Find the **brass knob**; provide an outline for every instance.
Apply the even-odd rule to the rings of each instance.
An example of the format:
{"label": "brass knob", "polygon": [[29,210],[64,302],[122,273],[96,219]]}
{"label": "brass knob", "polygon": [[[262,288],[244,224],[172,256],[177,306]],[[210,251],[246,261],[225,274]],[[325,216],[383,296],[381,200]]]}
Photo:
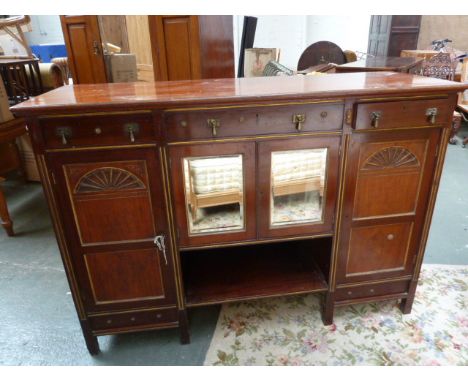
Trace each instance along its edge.
{"label": "brass knob", "polygon": [[107,324],[111,324],[112,322],[111,318],[110,320],[109,318],[106,322]]}
{"label": "brass knob", "polygon": [[375,292],[374,289],[371,288],[370,291],[370,293],[374,293]]}
{"label": "brass knob", "polygon": [[94,130],[95,134],[100,135],[102,133],[102,129],[100,127],[96,127]]}
{"label": "brass knob", "polygon": [[296,125],[295,127],[297,131],[301,131],[305,122],[306,118],[306,115],[304,114],[294,114],[292,120],[295,125]]}
{"label": "brass knob", "polygon": [[157,315],[156,313],[156,318],[161,318],[162,316],[162,314],[158,313]]}
{"label": "brass knob", "polygon": [[217,135],[217,129],[220,128],[220,120],[218,119],[207,119],[207,121],[208,127],[212,129],[212,135],[215,136]]}
{"label": "brass knob", "polygon": [[323,119],[327,117],[328,113],[326,111],[322,111],[320,114],[321,118]]}
{"label": "brass knob", "polygon": [[371,126],[375,128],[378,128],[380,119],[381,119],[382,114],[380,111],[376,111],[371,113]]}
{"label": "brass knob", "polygon": [[180,124],[182,127],[186,127],[187,126],[187,122],[184,120],[183,119],[180,123]]}
{"label": "brass knob", "polygon": [[438,113],[438,109],[436,108],[428,108],[426,111],[426,117],[427,117],[430,124],[435,124],[436,120],[436,117]]}
{"label": "brass knob", "polygon": [[352,295],[352,291],[348,291],[347,293],[348,295]]}
{"label": "brass knob", "polygon": [[394,239],[394,235],[392,234],[388,234],[387,237],[388,240],[393,240]]}
{"label": "brass knob", "polygon": [[129,319],[133,322],[136,320],[135,317],[132,317]]}

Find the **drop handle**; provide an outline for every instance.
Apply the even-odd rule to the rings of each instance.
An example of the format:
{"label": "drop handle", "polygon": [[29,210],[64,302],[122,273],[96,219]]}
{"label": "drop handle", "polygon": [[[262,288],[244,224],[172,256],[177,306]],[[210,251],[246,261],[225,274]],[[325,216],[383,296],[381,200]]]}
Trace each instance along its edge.
{"label": "drop handle", "polygon": [[67,145],[69,143],[68,141],[71,137],[71,129],[67,127],[58,127],[56,131],[57,136],[61,138],[61,142],[63,145]]}
{"label": "drop handle", "polygon": [[426,117],[427,117],[430,124],[435,124],[436,122],[436,117],[438,113],[438,109],[436,108],[428,108],[426,111]]}
{"label": "drop handle", "polygon": [[208,127],[212,129],[212,134],[213,136],[217,136],[217,131],[220,127],[220,120],[218,119],[210,119],[212,118],[208,119],[207,120]]}
{"label": "drop handle", "polygon": [[378,128],[379,126],[379,122],[382,116],[382,114],[380,111],[376,111],[371,113],[371,126],[375,128]]}
{"label": "drop handle", "polygon": [[140,127],[138,123],[129,123],[124,125],[124,131],[128,134],[130,138],[130,142],[133,143],[135,142],[135,136],[139,133],[140,129]]}
{"label": "drop handle", "polygon": [[159,235],[154,238],[154,242],[156,245],[159,251],[162,252],[165,262],[166,267],[168,264],[166,252],[165,241],[165,237],[162,233],[161,235]]}
{"label": "drop handle", "polygon": [[301,131],[306,120],[306,115],[304,114],[294,114],[292,120],[295,125],[295,127],[297,131]]}

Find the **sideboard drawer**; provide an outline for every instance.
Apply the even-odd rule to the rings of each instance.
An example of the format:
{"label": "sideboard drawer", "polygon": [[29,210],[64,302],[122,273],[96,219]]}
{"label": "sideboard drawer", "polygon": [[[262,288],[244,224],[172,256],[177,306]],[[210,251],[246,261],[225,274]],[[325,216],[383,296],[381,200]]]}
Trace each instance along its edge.
{"label": "sideboard drawer", "polygon": [[141,113],[137,114],[113,115],[98,116],[68,117],[41,120],[41,125],[43,133],[45,145],[49,148],[63,148],[76,146],[97,145],[115,145],[150,142],[154,140],[156,136],[153,128],[152,117],[151,113]]}
{"label": "sideboard drawer", "polygon": [[391,102],[365,103],[358,104],[356,116],[355,129],[372,129],[422,126],[439,125],[447,122],[449,111],[447,105],[447,100],[441,99],[434,99],[432,100],[398,101]]}
{"label": "sideboard drawer", "polygon": [[342,288],[338,287],[336,291],[336,297],[335,295],[337,301],[343,301],[356,299],[363,298],[369,298],[373,297],[380,298],[389,295],[404,293],[408,291],[410,281],[403,280],[405,281],[390,282],[386,283],[374,284],[360,285],[362,286],[346,287]]}
{"label": "sideboard drawer", "polygon": [[91,316],[89,319],[92,330],[97,331],[102,331],[120,328],[129,328],[134,327],[174,323],[178,321],[178,313],[176,308],[170,308],[166,309],[162,309],[147,311],[119,313],[110,314],[95,316]]}
{"label": "sideboard drawer", "polygon": [[342,129],[344,107],[343,103],[328,103],[324,103],[284,106],[268,106],[256,108],[243,108],[194,111],[169,112],[164,116],[167,140],[172,141],[182,141],[198,139],[203,139],[270,134],[284,134],[317,131],[330,131]]}

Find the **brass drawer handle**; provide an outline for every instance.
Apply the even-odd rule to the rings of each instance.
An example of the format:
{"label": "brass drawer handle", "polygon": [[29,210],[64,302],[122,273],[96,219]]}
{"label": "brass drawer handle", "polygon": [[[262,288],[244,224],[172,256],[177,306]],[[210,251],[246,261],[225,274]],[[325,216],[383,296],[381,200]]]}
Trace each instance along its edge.
{"label": "brass drawer handle", "polygon": [[207,121],[208,127],[212,129],[212,135],[215,136],[217,135],[217,129],[220,128],[220,120],[218,119],[207,119]]}
{"label": "brass drawer handle", "polygon": [[436,122],[436,117],[438,113],[438,109],[436,108],[428,108],[426,111],[426,117],[427,117],[430,124],[435,124]]}
{"label": "brass drawer handle", "polygon": [[305,122],[306,118],[305,114],[294,114],[292,120],[295,125],[296,125],[295,127],[297,131],[301,131]]}
{"label": "brass drawer handle", "polygon": [[67,127],[60,127],[56,129],[56,135],[60,137],[63,145],[67,145],[68,144],[68,140],[71,138],[72,134],[71,128]]}
{"label": "brass drawer handle", "polygon": [[129,135],[131,143],[134,143],[135,141],[135,137],[139,132],[140,131],[140,127],[138,123],[128,123],[124,125],[124,131]]}
{"label": "brass drawer handle", "polygon": [[323,111],[320,113],[320,117],[323,119],[327,117],[328,115],[329,114],[325,111]]}
{"label": "brass drawer handle", "polygon": [[371,113],[371,126],[378,129],[380,118],[381,120],[382,114],[380,111],[376,111]]}

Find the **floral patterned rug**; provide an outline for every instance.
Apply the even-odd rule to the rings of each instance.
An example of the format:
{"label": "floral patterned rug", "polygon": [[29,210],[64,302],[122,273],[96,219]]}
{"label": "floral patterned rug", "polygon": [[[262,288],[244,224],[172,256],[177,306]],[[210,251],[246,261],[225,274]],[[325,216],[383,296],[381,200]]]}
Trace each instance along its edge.
{"label": "floral patterned rug", "polygon": [[320,316],[319,299],[317,295],[306,295],[258,300],[223,305],[214,335],[205,360],[205,365],[468,365],[468,266],[424,265],[411,315],[402,315],[395,301],[358,305],[336,308],[334,324],[330,326],[323,326]]}

